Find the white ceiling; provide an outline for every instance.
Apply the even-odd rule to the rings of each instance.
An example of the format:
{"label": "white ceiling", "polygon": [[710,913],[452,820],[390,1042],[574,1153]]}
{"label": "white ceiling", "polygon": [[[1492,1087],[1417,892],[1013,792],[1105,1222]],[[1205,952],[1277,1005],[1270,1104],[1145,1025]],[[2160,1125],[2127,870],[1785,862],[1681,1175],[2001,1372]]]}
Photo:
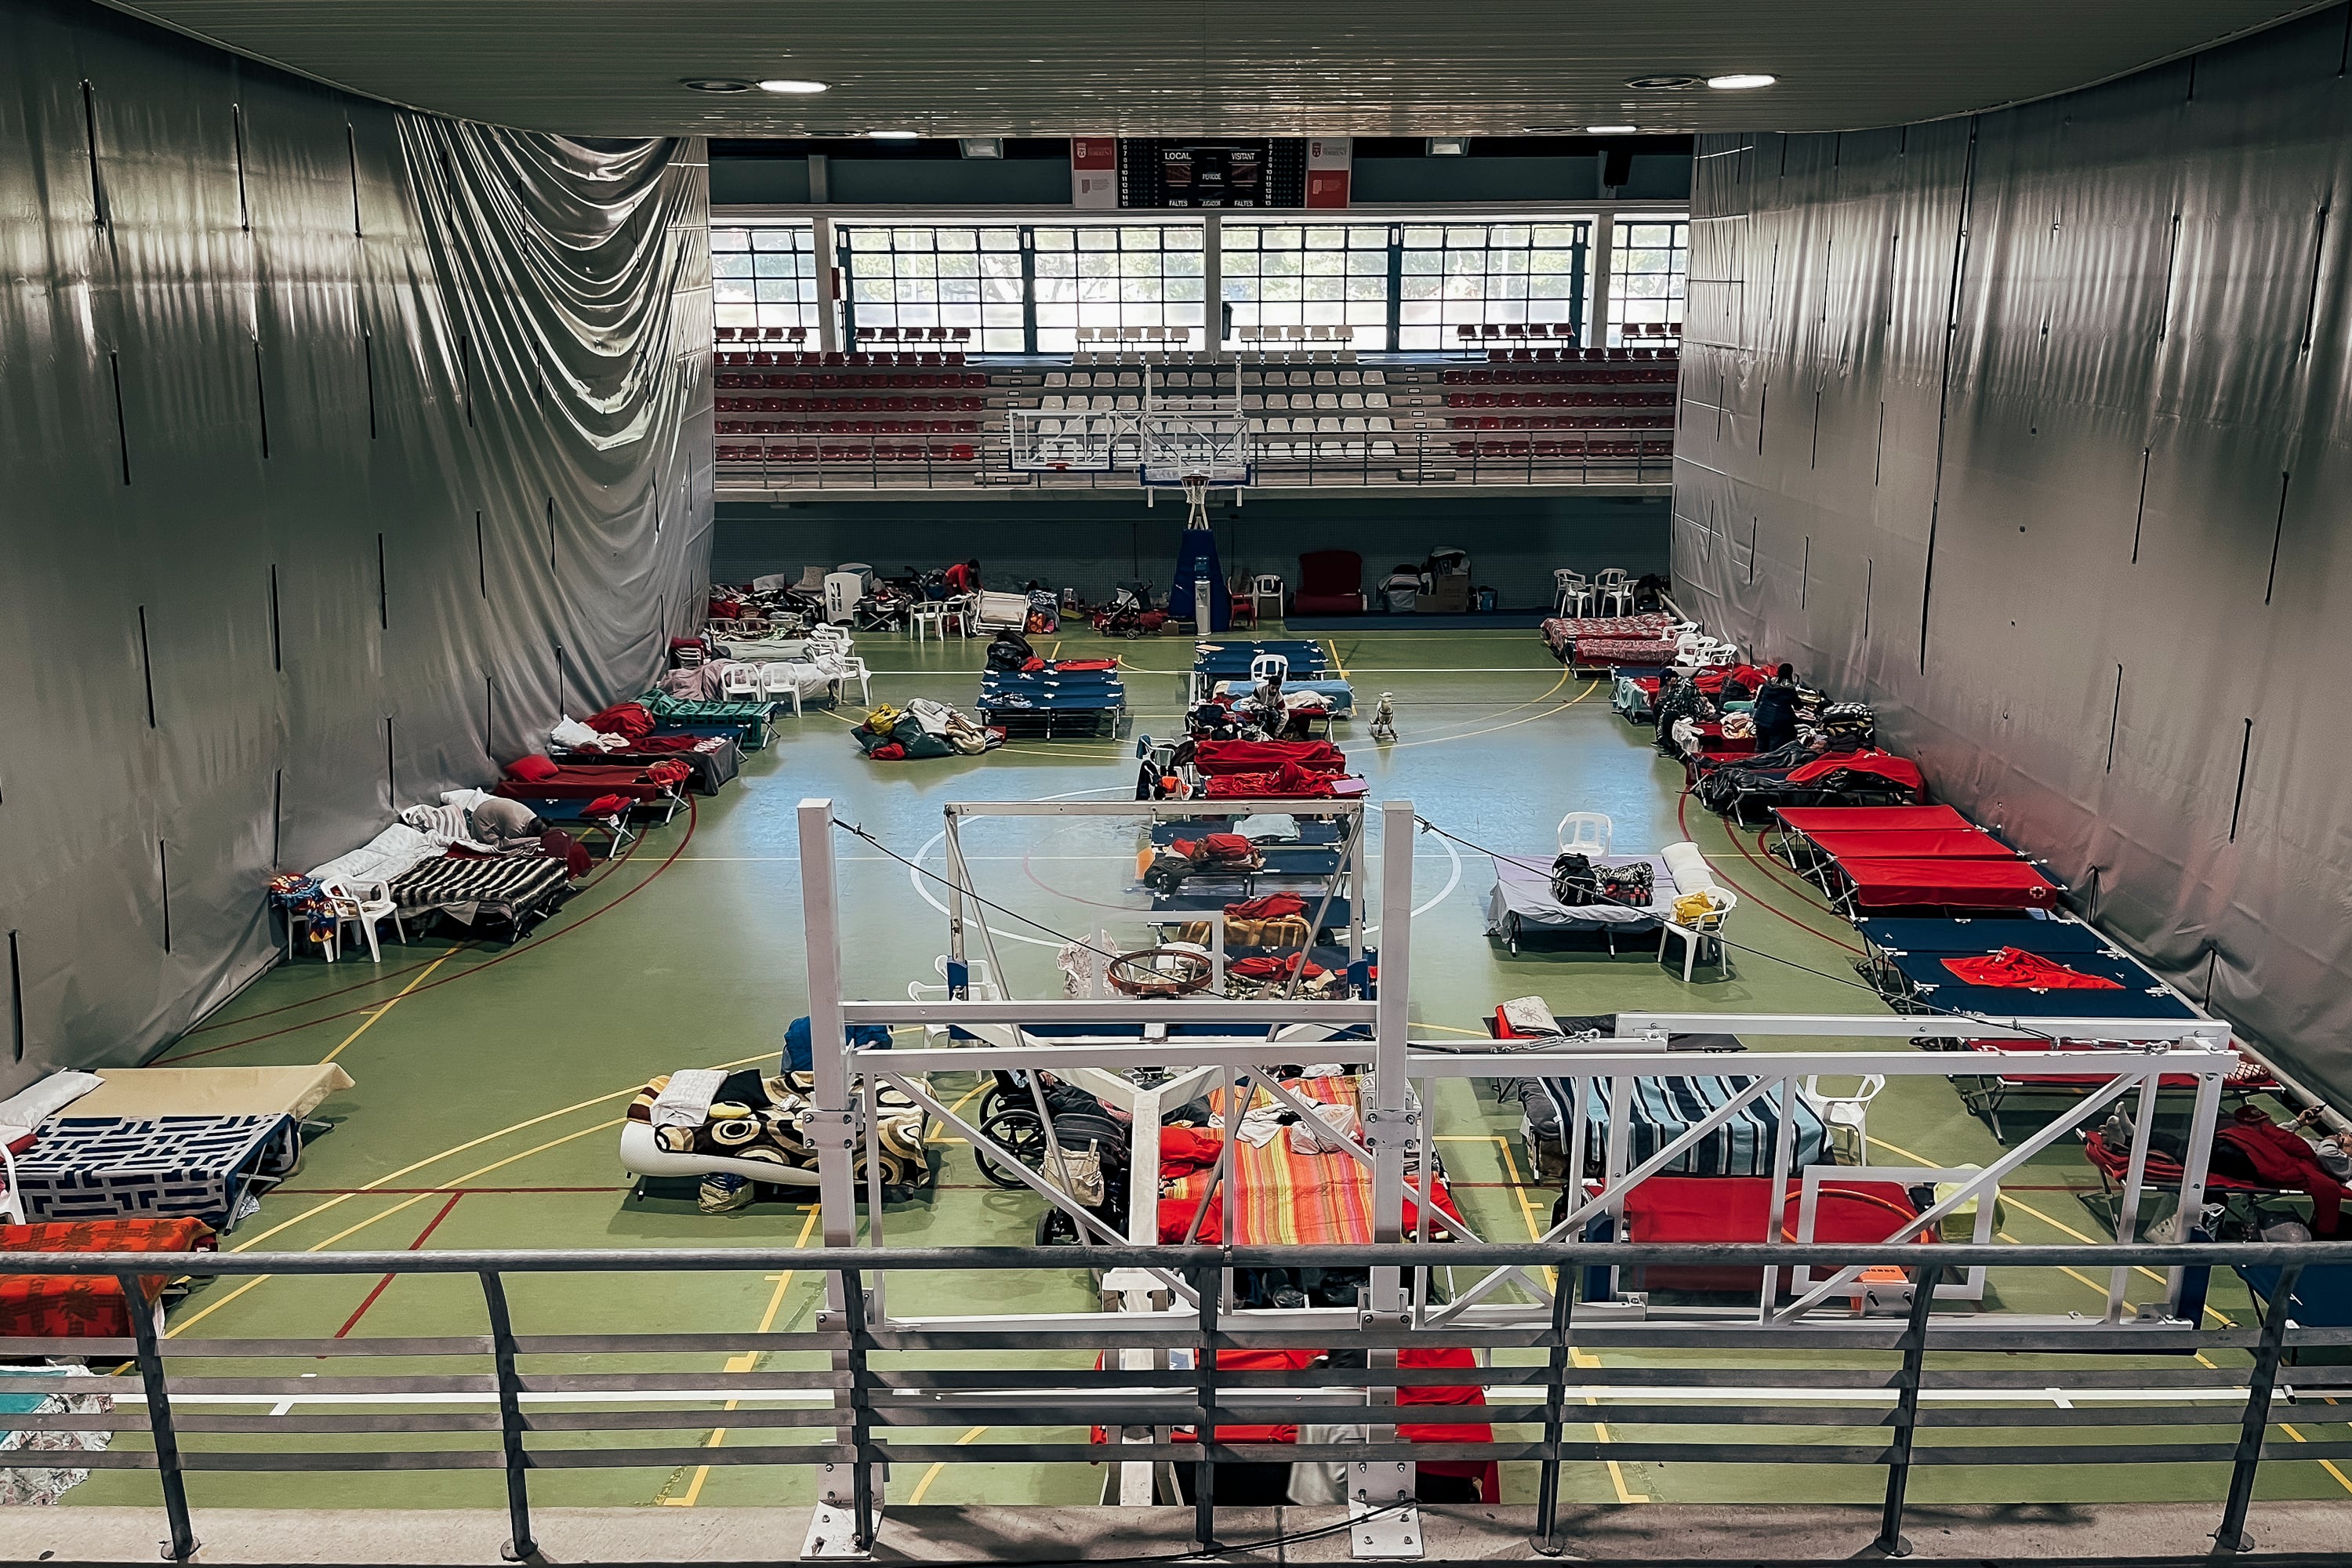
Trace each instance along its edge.
{"label": "white ceiling", "polygon": [[[2306,0],[1426,0],[1280,5],[1259,0],[105,0],[119,8],[355,92],[482,121],[579,135],[842,136],[895,128],[935,135],[1199,134],[1523,134],[1530,128],[1624,122],[1656,131],[1847,130],[1940,118],[2045,96],[2117,76],[2322,6]],[[1622,84],[1638,74],[1770,72],[1780,84],[1757,91],[1632,91]],[[808,77],[832,85],[817,98],[695,93],[680,77]]]}

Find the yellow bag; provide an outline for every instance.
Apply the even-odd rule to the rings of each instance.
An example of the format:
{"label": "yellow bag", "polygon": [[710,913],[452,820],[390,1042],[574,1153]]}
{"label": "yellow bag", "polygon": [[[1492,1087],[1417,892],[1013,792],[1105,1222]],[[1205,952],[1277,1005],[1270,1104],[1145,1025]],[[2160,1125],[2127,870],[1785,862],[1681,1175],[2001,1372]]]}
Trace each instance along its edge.
{"label": "yellow bag", "polygon": [[887,734],[893,731],[903,716],[903,710],[885,704],[876,706],[867,714],[864,726],[870,733]]}
{"label": "yellow bag", "polygon": [[1696,925],[1712,915],[1716,908],[1714,901],[1704,891],[1677,897],[1672,907],[1672,916],[1676,924],[1687,926]]}

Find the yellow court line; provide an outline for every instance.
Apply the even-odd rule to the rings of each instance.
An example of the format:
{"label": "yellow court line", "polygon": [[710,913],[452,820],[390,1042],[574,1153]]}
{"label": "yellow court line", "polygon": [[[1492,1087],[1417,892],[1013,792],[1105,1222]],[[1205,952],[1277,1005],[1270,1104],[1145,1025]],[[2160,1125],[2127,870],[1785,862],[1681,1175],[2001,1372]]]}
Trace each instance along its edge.
{"label": "yellow court line", "polygon": [[[797,1271],[788,1269],[777,1277],[777,1283],[756,1331],[761,1335],[770,1331]],[[698,1467],[683,1497],[658,1499],[663,1505],[690,1508],[696,1505],[712,1467],[705,1465]],[[816,1205],[809,1205],[803,1226],[794,1244],[795,1249],[805,1248],[821,1213]],[[751,1351],[730,1358],[725,1369],[730,1373],[744,1373],[754,1369],[761,1352]],[[715,1428],[707,1446],[716,1448],[723,1444],[728,1428]],[[739,1408],[739,1401],[730,1398],[722,1407],[728,1412]]]}
{"label": "yellow court line", "polygon": [[[2352,1492],[2352,1479],[2330,1459],[2322,1458],[2316,1461],[2348,1492]],[[2282,1423],[2282,1427],[2293,1440],[2298,1443],[2305,1443],[2310,1441],[2293,1426]]]}
{"label": "yellow court line", "polygon": [[[1489,1135],[1501,1148],[1506,1170],[1513,1184],[1531,1240],[1540,1241],[1542,1233],[1537,1222],[1535,1208],[1528,1204],[1508,1139],[1501,1135]],[[1612,1458],[1602,1461],[1621,1505],[1651,1502],[1650,1495],[1630,1491],[1620,1462]],[[1579,1367],[1596,1368],[1602,1364],[1600,1356],[1570,1348],[1571,1362]],[[1605,1423],[1598,1420],[1592,1423],[1597,1443],[1607,1444],[1613,1440]],[[1549,1270],[1553,1289],[1573,1289],[1573,1282],[1563,1280],[1556,1268]],[[1598,1396],[1587,1394],[1587,1405],[1598,1407]]]}
{"label": "yellow court line", "polygon": [[[984,1078],[949,1107],[950,1114],[961,1110],[964,1104],[991,1086],[992,1079]],[[942,1119],[940,1131],[935,1131],[927,1142],[935,1145],[952,1142],[961,1142],[961,1139],[950,1139],[942,1135],[944,1128],[949,1124]]]}
{"label": "yellow court line", "polygon": [[331,1063],[348,1047],[452,956],[453,952],[434,961],[391,999],[371,1013],[364,1022],[322,1058],[320,1065]]}
{"label": "yellow court line", "polygon": [[[419,1203],[431,1196],[460,1189],[465,1183],[563,1143],[621,1125],[624,1119],[614,1119],[549,1142],[496,1162],[439,1185],[432,1192],[416,1194],[304,1250],[310,1252],[320,1252],[355,1233]],[[164,1338],[172,1338],[178,1336],[210,1314],[275,1277],[265,1274],[257,1276],[199,1310],[183,1318],[167,1329]],[[385,1184],[395,1178],[390,1176],[380,1179],[370,1186]],[[321,1205],[309,1212],[313,1215],[332,1205]],[[357,1194],[348,1194],[332,1201],[338,1203]],[[241,1247],[230,1250],[242,1251],[247,1247]],[[288,1221],[288,1226],[299,1222]],[[412,1165],[409,1170],[419,1168]],[[264,1235],[275,1234],[274,1230]],[[432,1163],[428,1161],[419,1163]]]}
{"label": "yellow court line", "polygon": [[[2087,1245],[2102,1245],[2098,1238],[2076,1229],[2006,1193],[1999,1194],[1999,1202],[2013,1207],[2072,1238]],[[1937,1168],[1933,1162],[1872,1135],[1867,1137],[1868,1142],[1927,1168]],[[2108,1287],[2092,1280],[2071,1268],[2062,1268],[2063,1272],[2105,1293]],[[2151,1279],[2166,1283],[2166,1276],[2146,1267],[2133,1266],[2137,1272]],[[2208,1305],[2205,1311],[2225,1326],[2235,1326],[2232,1319]],[[2016,1244],[2015,1239],[2003,1233],[2000,1239]]]}
{"label": "yellow court line", "polygon": [[1325,646],[1330,653],[1333,666],[1343,681],[1350,679],[1337,650],[1336,638],[1327,637],[1324,641]]}
{"label": "yellow court line", "polygon": [[1598,688],[1597,684],[1588,687],[1577,696],[1546,711],[1483,729],[1433,737],[1421,741],[1395,742],[1388,748],[1391,751],[1456,741],[1496,732],[1549,718],[1586,699]]}
{"label": "yellow court line", "polygon": [[[946,1461],[939,1461],[930,1466],[918,1483],[908,1500],[907,1506],[915,1506],[922,1501],[931,1485],[946,1467]],[[984,1426],[975,1426],[959,1438],[956,1446],[965,1446],[973,1442],[988,1429]]]}

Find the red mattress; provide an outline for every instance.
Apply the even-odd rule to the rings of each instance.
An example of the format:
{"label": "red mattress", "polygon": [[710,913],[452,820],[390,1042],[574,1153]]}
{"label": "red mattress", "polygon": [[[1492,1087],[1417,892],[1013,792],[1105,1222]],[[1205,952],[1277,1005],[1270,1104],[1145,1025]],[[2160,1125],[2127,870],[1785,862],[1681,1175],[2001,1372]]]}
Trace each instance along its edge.
{"label": "red mattress", "polygon": [[1863,910],[1920,907],[1989,909],[2055,909],[2059,889],[2021,859],[1858,858],[1841,862],[1841,872],[1851,885],[1853,906]]}
{"label": "red mattress", "polygon": [[[134,1333],[119,1281],[109,1275],[0,1276],[0,1336],[126,1338]],[[210,1226],[193,1217],[112,1219],[0,1226],[0,1250],[21,1253],[110,1252],[186,1253],[213,1250],[215,1237]],[[175,1268],[171,1273],[140,1277],[143,1310],[151,1310],[171,1278],[185,1270]]]}
{"label": "red mattress", "polygon": [[503,780],[489,792],[501,797],[532,799],[593,799],[611,794],[641,802],[658,798],[668,785],[683,781],[690,772],[687,763],[667,760],[648,765],[562,765],[554,776],[536,781]]}
{"label": "red mattress", "polygon": [[1826,754],[1790,771],[1785,777],[1788,784],[1798,785],[1812,783],[1840,771],[1875,776],[1897,786],[1916,792],[1924,792],[1924,776],[1916,765],[1908,760],[1882,751],[1862,750],[1850,752]]}
{"label": "red mattress", "polygon": [[1971,829],[1976,826],[1950,805],[1824,807],[1777,807],[1775,815],[1788,829],[1804,833],[1862,830],[1916,831],[1934,829]]}
{"label": "red mattress", "polygon": [[[1769,1177],[1653,1176],[1631,1190],[1624,1198],[1629,1237],[1634,1243],[1759,1243],[1765,1240],[1771,1184]],[[1819,1242],[1884,1243],[1918,1212],[1900,1183],[1830,1181],[1822,1183],[1811,1239]],[[1643,1286],[1679,1289],[1757,1291],[1763,1284],[1762,1271],[1751,1268],[1691,1266],[1645,1268]],[[1801,1184],[1790,1184],[1781,1205],[1781,1239],[1796,1240],[1801,1212]]]}
{"label": "red mattress", "polygon": [[1203,780],[1205,799],[1309,799],[1362,795],[1367,786],[1360,777],[1343,777],[1311,772],[1287,762],[1275,772],[1228,773],[1210,776]]}
{"label": "red mattress", "polygon": [[1840,860],[1873,858],[1959,859],[1990,859],[2017,858],[2017,852],[1979,828],[1932,828],[1811,831],[1806,837],[1823,852]]}
{"label": "red mattress", "polygon": [[1196,746],[1195,765],[1205,775],[1277,772],[1287,762],[1308,773],[1336,774],[1346,773],[1346,755],[1327,741],[1281,742],[1202,740]]}

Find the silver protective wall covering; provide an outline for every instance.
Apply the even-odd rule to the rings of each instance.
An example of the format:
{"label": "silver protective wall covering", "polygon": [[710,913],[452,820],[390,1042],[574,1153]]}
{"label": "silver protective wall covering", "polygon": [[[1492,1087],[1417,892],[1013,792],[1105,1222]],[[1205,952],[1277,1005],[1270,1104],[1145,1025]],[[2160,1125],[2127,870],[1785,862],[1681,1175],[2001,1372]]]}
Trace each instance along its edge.
{"label": "silver protective wall covering", "polygon": [[699,623],[711,523],[707,174],[698,140],[586,145],[415,114],[315,86],[71,0],[0,0],[0,1084],[13,1088],[51,1067],[133,1063],[273,961],[262,885],[274,868],[302,869],[366,840],[402,805],[497,776],[499,763],[537,749],[558,710],[591,710],[648,682],[668,632]]}
{"label": "silver protective wall covering", "polygon": [[1675,467],[1675,574],[1706,619],[1836,691],[1879,703],[1884,731],[1920,760],[1937,795],[2003,828],[2074,888],[2075,902],[2315,1086],[2352,1100],[2352,554],[2346,553],[2347,332],[2352,332],[2352,16],[2342,7],[2170,67],[2000,114],[1858,134],[1702,138],[1696,160],[1690,304]]}

